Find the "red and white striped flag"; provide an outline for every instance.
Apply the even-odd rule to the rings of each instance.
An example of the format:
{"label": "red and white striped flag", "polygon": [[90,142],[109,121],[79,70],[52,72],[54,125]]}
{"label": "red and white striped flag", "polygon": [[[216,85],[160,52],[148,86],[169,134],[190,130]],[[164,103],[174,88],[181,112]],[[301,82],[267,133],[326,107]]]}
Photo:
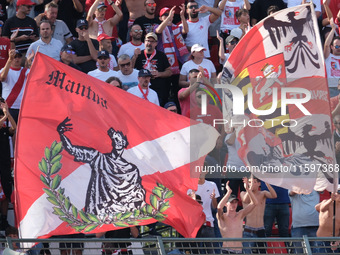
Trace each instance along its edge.
{"label": "red and white striped flag", "polygon": [[205,219],[201,206],[186,195],[188,189],[196,189],[198,179],[191,174],[190,167],[201,163],[207,153],[214,148],[218,134],[213,128],[173,113],[69,67],[42,54],[37,53],[27,83],[21,109],[16,148],[15,183],[15,210],[21,238],[41,238],[53,235],[70,234],[78,232],[95,233],[135,225],[144,225],[159,220],[174,227],[185,237],[194,237]]}

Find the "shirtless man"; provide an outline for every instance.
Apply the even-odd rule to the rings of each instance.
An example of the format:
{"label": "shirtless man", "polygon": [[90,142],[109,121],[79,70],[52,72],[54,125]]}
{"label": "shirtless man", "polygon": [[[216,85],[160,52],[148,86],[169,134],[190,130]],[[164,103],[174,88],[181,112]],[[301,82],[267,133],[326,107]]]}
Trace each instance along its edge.
{"label": "shirtless man", "polygon": [[[243,218],[249,214],[253,210],[257,204],[257,200],[249,186],[248,179],[244,177],[244,182],[245,188],[248,194],[249,194],[250,202],[248,206],[236,213],[236,209],[238,204],[238,200],[235,195],[231,195],[232,191],[229,185],[229,180],[226,184],[227,193],[219,203],[217,207],[218,212],[217,213],[218,224],[220,229],[221,234],[223,238],[242,238],[243,226]],[[242,254],[242,242],[234,241],[224,242],[223,241],[222,254]],[[227,210],[226,214],[223,211],[223,209],[226,204]]]}
{"label": "shirtless man", "polygon": [[[333,237],[333,205],[335,200],[336,202],[336,217],[335,236],[339,236],[340,234],[340,194],[333,194],[332,192],[331,198],[327,200],[324,200],[315,206],[316,209],[319,213],[319,227],[317,231],[317,237]],[[330,244],[330,242],[325,241],[325,246],[332,246],[332,249],[328,248],[324,248],[324,251],[320,251],[320,252],[325,253],[333,253],[334,250],[337,250],[338,242]]]}
{"label": "shirtless man", "polygon": [[[261,181],[253,176],[249,181],[249,184],[254,195],[258,202],[258,203],[254,210],[250,212],[246,218],[246,224],[244,228],[243,237],[250,238],[265,237],[264,216],[264,212],[267,198],[276,199],[277,195],[275,191],[269,183],[265,183],[269,191],[266,190],[264,191],[259,190],[261,186]],[[249,204],[251,202],[249,194],[243,191],[240,194],[241,199],[243,204],[243,208],[246,208]],[[245,247],[254,247],[256,242],[244,242],[243,245]],[[244,254],[251,254],[253,250],[249,249],[244,249]],[[258,242],[256,247],[265,247],[264,242]],[[259,253],[266,253],[266,249],[264,248],[262,249],[258,249]]]}
{"label": "shirtless man", "polygon": [[[107,20],[105,20],[105,15],[107,7],[106,4],[99,2],[103,0],[96,0],[90,8],[86,19],[87,19],[89,26],[89,34],[90,38],[95,39],[97,39],[97,36],[103,33],[104,33],[110,37],[112,36],[113,27],[116,26],[123,16],[123,14],[119,7],[120,3],[121,5],[121,0],[117,0],[116,3],[115,3],[110,0],[108,0],[109,3],[111,7],[110,8],[112,7],[116,14],[114,16]],[[93,15],[95,15],[95,19],[94,20]]]}

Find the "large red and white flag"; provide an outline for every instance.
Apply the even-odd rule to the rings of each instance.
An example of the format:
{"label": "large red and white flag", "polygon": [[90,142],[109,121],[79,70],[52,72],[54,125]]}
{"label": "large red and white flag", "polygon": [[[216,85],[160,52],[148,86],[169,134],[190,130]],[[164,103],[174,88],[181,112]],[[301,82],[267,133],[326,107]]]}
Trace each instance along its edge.
{"label": "large red and white flag", "polygon": [[38,52],[30,72],[23,100],[17,136],[15,175],[15,210],[21,238],[38,238],[79,232],[94,233],[135,225],[143,225],[157,221],[173,226],[184,236],[193,238],[205,219],[200,205],[186,195],[188,189],[196,189],[198,180],[190,175],[190,166],[200,163],[206,154],[214,148],[218,134],[213,127],[199,123],[190,123],[190,119],[180,116],[76,70]]}
{"label": "large red and white flag", "polygon": [[223,68],[222,86],[230,88],[224,90],[224,117],[230,128],[235,127],[238,131],[238,139],[241,144],[239,155],[246,165],[248,171],[272,184],[291,189],[300,193],[309,193],[314,188],[318,190],[332,187],[333,170],[339,170],[334,159],[328,89],[326,78],[322,46],[320,41],[317,23],[313,8],[309,4],[305,4],[277,12],[261,21],[246,34],[237,45]]}

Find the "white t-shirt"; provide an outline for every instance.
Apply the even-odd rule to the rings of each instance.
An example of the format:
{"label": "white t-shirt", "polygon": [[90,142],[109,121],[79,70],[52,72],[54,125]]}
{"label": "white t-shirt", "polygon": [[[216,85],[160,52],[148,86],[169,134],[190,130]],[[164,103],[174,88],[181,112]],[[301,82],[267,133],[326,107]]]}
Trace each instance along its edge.
{"label": "white t-shirt", "polygon": [[205,48],[206,48],[206,51],[204,51],[204,56],[207,58],[211,57],[210,56],[208,40],[208,37],[209,27],[212,23],[211,24],[209,17],[211,16],[206,16],[204,17],[200,17],[198,21],[194,22],[187,21],[189,29],[189,31],[185,40],[186,46],[190,47],[197,43],[201,45]]}
{"label": "white t-shirt", "polygon": [[184,63],[180,72],[181,75],[186,75],[188,80],[189,71],[192,69],[198,69],[199,66],[203,67],[205,76],[207,79],[211,79],[211,75],[212,73],[216,73],[216,70],[214,65],[211,61],[207,59],[203,59],[203,61],[199,64],[194,63],[193,60],[188,61]]}
{"label": "white t-shirt", "polygon": [[236,12],[244,7],[244,0],[237,0],[234,2],[227,1],[223,11],[221,15],[221,21],[220,30],[223,31],[227,30],[231,30],[234,28],[239,27],[240,24],[236,17]]}
{"label": "white t-shirt", "polygon": [[[212,200],[210,196],[215,190],[215,198],[221,197],[220,196],[220,195],[216,184],[213,182],[205,180],[204,184],[198,184],[198,186],[197,190],[195,194],[200,196],[201,198],[203,210],[206,216],[206,221],[210,222],[210,223],[213,228],[214,224],[214,219],[213,217],[211,208]],[[189,189],[188,194],[192,193]]]}
{"label": "white t-shirt", "polygon": [[[287,2],[287,6],[288,8],[293,7],[299,5],[301,5],[302,0],[288,0]],[[315,11],[317,11],[321,12],[321,4],[320,0],[313,0],[313,2],[315,5]],[[307,0],[308,4],[310,1],[311,0]]]}
{"label": "white t-shirt", "polygon": [[127,90],[138,85],[138,70],[134,69],[133,68],[133,72],[131,74],[127,75],[123,75],[121,71],[120,70],[117,72],[117,76],[122,82],[124,91],[125,90]]}
{"label": "white t-shirt", "polygon": [[[148,90],[149,90],[147,98],[149,102],[153,103],[159,106],[159,101],[157,93],[153,90],[149,88]],[[144,99],[143,95],[138,86],[136,86],[131,88],[126,92],[128,92],[140,98]],[[146,90],[146,89],[143,89],[144,93],[148,92]]]}
{"label": "white t-shirt", "polygon": [[[110,56],[109,69],[113,70],[114,67],[117,67],[117,62],[115,58],[112,54],[109,54]],[[99,67],[99,65],[97,61],[96,65],[98,69]]]}
{"label": "white t-shirt", "polygon": [[95,70],[88,72],[88,76],[89,75],[105,82],[108,78],[113,76],[117,77],[117,72],[110,69],[109,70],[108,72],[104,72],[99,70],[100,69],[95,69]]}
{"label": "white t-shirt", "polygon": [[[22,69],[22,67],[21,66],[20,70],[14,70],[10,68],[6,79],[2,83],[2,96],[6,101],[14,86],[18,80]],[[28,73],[29,73],[29,69],[26,70],[25,76],[24,83],[20,92],[18,96],[11,107],[10,108],[16,109],[20,109],[22,99],[25,86]],[[3,68],[0,71],[1,73],[3,69]]]}
{"label": "white t-shirt", "polygon": [[139,45],[135,45],[131,42],[129,42],[124,44],[120,47],[120,48],[118,52],[117,57],[122,56],[120,55],[126,54],[130,56],[130,58],[132,58],[134,54],[135,49],[138,48],[142,51],[143,50],[145,49],[145,45],[146,44],[142,43]]}
{"label": "white t-shirt", "polygon": [[325,58],[326,72],[327,70],[328,86],[331,87],[337,87],[338,85],[338,81],[340,78],[340,56],[336,56],[331,53],[330,54],[326,60]]}
{"label": "white t-shirt", "polygon": [[215,1],[213,0],[196,0],[195,2],[197,3],[200,8],[203,4],[204,5],[209,7],[213,7]]}

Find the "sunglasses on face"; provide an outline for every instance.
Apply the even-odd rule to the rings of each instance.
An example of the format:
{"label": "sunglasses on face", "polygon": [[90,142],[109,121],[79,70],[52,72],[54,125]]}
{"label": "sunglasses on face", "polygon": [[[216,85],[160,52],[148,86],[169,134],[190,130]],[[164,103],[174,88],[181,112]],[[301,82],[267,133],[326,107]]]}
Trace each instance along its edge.
{"label": "sunglasses on face", "polygon": [[335,45],[334,47],[337,49],[339,49],[340,47],[340,45]]}
{"label": "sunglasses on face", "polygon": [[88,26],[82,26],[78,28],[81,30],[87,30],[88,28]]}
{"label": "sunglasses on face", "polygon": [[237,44],[239,42],[237,41],[231,41],[230,44],[233,45]]}
{"label": "sunglasses on face", "polygon": [[177,110],[173,109],[174,110],[168,110],[175,113],[177,113]]}
{"label": "sunglasses on face", "polygon": [[30,5],[22,5],[26,7],[26,8],[30,8],[29,9],[33,7]]}
{"label": "sunglasses on face", "polygon": [[105,57],[100,57],[97,59],[102,60],[106,60],[110,58]]}
{"label": "sunglasses on face", "polygon": [[334,122],[334,125],[339,125],[340,123],[340,122]]}
{"label": "sunglasses on face", "polygon": [[165,13],[161,16],[165,16],[168,17],[169,15],[169,13],[165,12],[167,13]]}
{"label": "sunglasses on face", "polygon": [[142,33],[144,31],[142,29],[138,30],[139,29],[135,29],[134,31],[133,29],[133,32],[138,33]]}
{"label": "sunglasses on face", "polygon": [[106,11],[106,8],[101,8],[96,10],[99,12],[103,12]]}
{"label": "sunglasses on face", "polygon": [[186,8],[191,9],[195,9],[193,8],[198,9],[198,5],[191,5]]}
{"label": "sunglasses on face", "polygon": [[23,56],[18,54],[17,55],[16,54],[14,58],[21,58]]}
{"label": "sunglasses on face", "polygon": [[129,62],[124,64],[120,64],[119,63],[120,67],[130,66],[131,63]]}
{"label": "sunglasses on face", "polygon": [[69,50],[64,51],[68,54],[70,54],[75,55],[75,51]]}
{"label": "sunglasses on face", "polygon": [[156,3],[147,3],[146,6],[151,7],[156,7]]}

